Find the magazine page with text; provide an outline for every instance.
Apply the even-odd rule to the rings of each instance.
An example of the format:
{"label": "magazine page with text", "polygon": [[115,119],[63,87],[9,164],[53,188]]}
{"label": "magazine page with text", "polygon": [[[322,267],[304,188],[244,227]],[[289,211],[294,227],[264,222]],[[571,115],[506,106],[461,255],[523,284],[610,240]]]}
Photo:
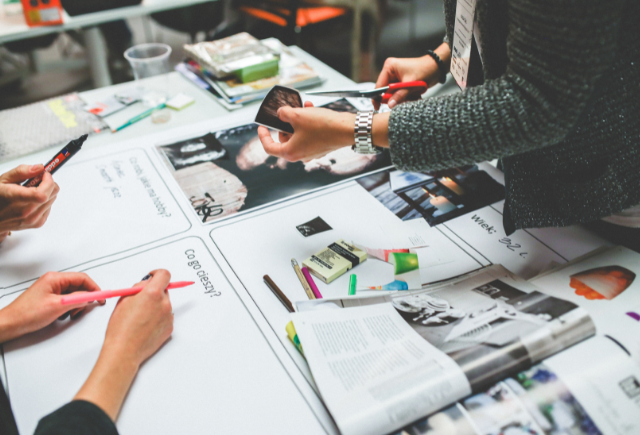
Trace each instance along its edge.
{"label": "magazine page with text", "polygon": [[[529,369],[532,365],[595,334],[594,326],[586,311],[574,304],[542,293],[525,281],[516,278],[501,266],[495,265],[470,275],[467,279],[433,289],[407,292],[385,292],[377,297],[326,299],[299,302],[293,321],[312,373],[324,400],[343,434],[388,433],[472,393],[479,393],[510,375]],[[344,379],[357,375],[357,386],[345,384]]]}

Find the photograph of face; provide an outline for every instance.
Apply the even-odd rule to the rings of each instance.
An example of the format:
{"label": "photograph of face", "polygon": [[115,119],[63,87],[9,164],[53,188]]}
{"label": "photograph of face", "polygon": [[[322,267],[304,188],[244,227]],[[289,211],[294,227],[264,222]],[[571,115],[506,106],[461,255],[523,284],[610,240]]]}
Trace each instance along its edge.
{"label": "photograph of face", "polygon": [[604,266],[577,273],[570,276],[570,287],[575,289],[575,294],[584,297],[589,300],[611,300],[626,290],[632,284],[636,277],[636,274],[628,269],[620,266]]}
{"label": "photograph of face", "polygon": [[504,187],[484,171],[473,165],[439,171],[420,173],[410,173],[394,170],[374,174],[358,179],[358,183],[387,208],[403,220],[409,220],[423,218],[432,226],[434,226],[504,199]]}
{"label": "photograph of face", "polygon": [[[209,133],[205,135],[156,147],[185,195],[190,201],[203,223],[208,223],[241,211],[250,210],[292,196],[373,171],[389,167],[391,163],[388,151],[375,155],[358,155],[348,147],[340,148],[323,157],[306,162],[288,162],[284,159],[271,156],[266,153],[258,137],[256,124],[252,123]],[[341,106],[346,109],[357,110],[346,101]],[[277,140],[277,132],[271,131],[272,136]]]}
{"label": "photograph of face", "polygon": [[263,101],[255,118],[255,122],[261,125],[291,134],[294,132],[293,127],[288,123],[281,121],[278,117],[277,112],[280,107],[287,106],[295,108],[302,108],[302,100],[300,94],[297,90],[277,85],[276,84],[269,92]]}

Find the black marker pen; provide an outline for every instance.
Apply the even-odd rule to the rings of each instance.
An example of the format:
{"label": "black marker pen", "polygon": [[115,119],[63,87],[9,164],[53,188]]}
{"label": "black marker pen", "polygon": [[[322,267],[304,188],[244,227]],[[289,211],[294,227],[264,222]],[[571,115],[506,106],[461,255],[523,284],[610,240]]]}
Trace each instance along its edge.
{"label": "black marker pen", "polygon": [[[86,134],[79,138],[70,142],[52,159],[44,166],[45,172],[54,173],[67,161],[77,153],[81,148],[88,135]],[[41,174],[24,182],[21,186],[30,187],[37,187],[42,182],[43,174]]]}

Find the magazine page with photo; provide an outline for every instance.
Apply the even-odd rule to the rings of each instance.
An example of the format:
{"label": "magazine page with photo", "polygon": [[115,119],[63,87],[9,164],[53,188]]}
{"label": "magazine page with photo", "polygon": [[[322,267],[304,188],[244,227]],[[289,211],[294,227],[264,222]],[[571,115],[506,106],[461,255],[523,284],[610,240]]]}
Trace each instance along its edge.
{"label": "magazine page with photo", "polygon": [[[356,177],[360,175],[390,167],[391,163],[388,151],[377,155],[360,155],[346,147],[332,152],[323,157],[306,162],[291,162],[268,155],[259,140],[257,132],[257,124],[253,123],[209,133],[201,137],[191,138],[176,143],[157,146],[156,148],[200,219],[205,224],[241,212],[247,211]],[[330,103],[333,110],[357,112],[356,107],[343,99]],[[272,130],[275,140],[278,133]]]}
{"label": "magazine page with photo", "polygon": [[405,427],[394,435],[555,435],[563,434],[580,435],[602,435],[609,434],[630,435],[640,433],[640,415],[637,411],[640,404],[640,369],[617,344],[606,338],[594,337],[496,384],[445,409]]}
{"label": "magazine page with photo", "polygon": [[548,294],[568,300],[586,310],[595,322],[598,334],[607,335],[614,339],[640,364],[640,253],[620,246],[597,251],[592,254],[584,256],[529,281]]}
{"label": "magazine page with photo", "polygon": [[357,182],[388,209],[402,220],[409,220],[423,218],[432,226],[434,226],[479,209],[504,199],[504,186],[496,181],[486,172],[479,169],[477,164],[439,171],[420,173],[405,172],[393,169],[358,178]]}
{"label": "magazine page with photo", "polygon": [[[514,276],[501,266],[495,265],[471,274],[466,279],[421,291],[386,292],[379,296],[357,297],[297,302],[298,313],[292,318],[314,378],[329,409],[343,433],[357,433],[349,430],[361,427],[362,422],[342,421],[342,403],[348,398],[353,413],[362,419],[370,418],[389,431],[395,430],[407,423],[452,403],[455,395],[467,389],[469,393],[480,393],[506,377],[528,369],[534,364],[593,335],[595,328],[586,311],[575,304],[540,292],[530,284]],[[360,366],[357,389],[345,389],[341,382],[341,373],[354,371],[353,364]],[[423,368],[438,360],[439,370],[430,371]],[[387,384],[384,398],[373,394]],[[379,341],[384,341],[384,352],[372,346]],[[383,318],[373,312],[387,306]],[[385,335],[381,340],[368,330]],[[378,407],[372,408],[369,402],[375,399]],[[433,391],[439,391],[439,398],[433,398]],[[402,333],[397,332],[398,325],[403,325]],[[381,371],[390,378],[379,377]],[[342,342],[351,343],[347,349]],[[373,409],[379,413],[371,415]]]}

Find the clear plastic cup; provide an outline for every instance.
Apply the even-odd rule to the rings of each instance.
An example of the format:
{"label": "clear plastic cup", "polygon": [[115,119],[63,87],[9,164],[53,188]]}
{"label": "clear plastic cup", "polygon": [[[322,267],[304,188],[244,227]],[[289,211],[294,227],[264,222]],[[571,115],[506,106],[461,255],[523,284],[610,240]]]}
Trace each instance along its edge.
{"label": "clear plastic cup", "polygon": [[148,43],[134,46],[128,49],[124,52],[124,56],[128,61],[132,67],[135,79],[137,80],[166,73],[170,71],[169,58],[172,50],[170,46],[162,43]]}

